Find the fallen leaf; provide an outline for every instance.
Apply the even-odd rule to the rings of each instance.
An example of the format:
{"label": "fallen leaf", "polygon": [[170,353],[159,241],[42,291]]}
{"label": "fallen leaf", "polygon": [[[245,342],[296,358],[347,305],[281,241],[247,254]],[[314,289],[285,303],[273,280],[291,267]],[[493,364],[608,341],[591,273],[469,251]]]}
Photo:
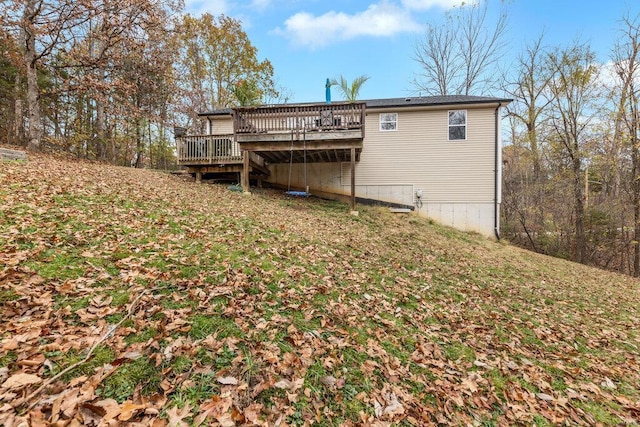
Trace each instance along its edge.
{"label": "fallen leaf", "polygon": [[273,384],[273,386],[280,389],[288,389],[292,388],[293,384],[292,382],[286,379],[283,379]]}
{"label": "fallen leaf", "polygon": [[98,425],[103,419],[107,412],[105,408],[91,403],[86,402],[79,405],[78,410],[81,416],[84,425]]}
{"label": "fallen leaf", "polygon": [[188,427],[189,423],[183,420],[191,415],[191,406],[187,404],[181,409],[176,406],[170,408],[167,412],[169,427]]}
{"label": "fallen leaf", "polygon": [[244,409],[244,415],[247,421],[254,423],[256,423],[259,419],[260,414],[264,406],[263,404],[253,403]]}
{"label": "fallen leaf", "polygon": [[6,380],[0,387],[0,389],[11,390],[20,388],[29,385],[41,383],[42,379],[36,375],[23,373],[19,373],[13,375]]}
{"label": "fallen leaf", "polygon": [[606,377],[605,378],[603,382],[602,380],[601,387],[614,390],[618,388],[617,387],[613,381],[610,378]]}
{"label": "fallen leaf", "polygon": [[4,351],[8,351],[15,350],[18,348],[19,344],[17,339],[15,338],[7,338],[3,340],[2,344],[2,348]]}
{"label": "fallen leaf", "polygon": [[122,421],[127,421],[131,419],[135,414],[137,412],[141,410],[146,408],[146,405],[140,404],[135,404],[130,401],[125,401],[121,406],[120,411],[121,409],[121,413],[118,418],[118,419]]}
{"label": "fallen leaf", "polygon": [[326,386],[329,387],[333,387],[336,383],[336,378],[332,376],[324,376],[320,378],[320,382]]}
{"label": "fallen leaf", "polygon": [[481,368],[486,368],[491,367],[486,363],[485,362],[478,360],[476,360],[473,362],[474,366],[483,367]]}
{"label": "fallen leaf", "polygon": [[237,385],[239,381],[234,377],[228,376],[226,377],[218,377],[217,380],[220,384],[227,385]]}
{"label": "fallen leaf", "polygon": [[544,393],[537,393],[536,396],[540,399],[546,401],[552,401],[556,399],[552,396],[548,394]]}

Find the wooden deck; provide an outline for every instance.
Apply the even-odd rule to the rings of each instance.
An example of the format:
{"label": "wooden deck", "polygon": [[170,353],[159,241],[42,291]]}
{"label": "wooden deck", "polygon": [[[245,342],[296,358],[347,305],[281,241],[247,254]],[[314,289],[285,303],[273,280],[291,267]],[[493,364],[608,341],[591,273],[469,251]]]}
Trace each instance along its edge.
{"label": "wooden deck", "polygon": [[241,149],[257,153],[270,163],[303,162],[338,162],[349,161],[351,148],[355,148],[358,160],[362,147],[366,109],[365,103],[339,103],[335,104],[306,104],[286,106],[240,108],[234,109],[234,132]]}
{"label": "wooden deck", "polygon": [[256,154],[269,163],[308,162],[339,162],[350,161],[351,149],[355,148],[357,161],[363,148],[365,113],[365,103],[338,103],[336,104],[306,104],[286,106],[268,106],[235,108],[232,113],[234,134],[181,136],[177,138],[177,156],[179,165],[190,166],[230,165],[243,163],[243,150]]}
{"label": "wooden deck", "polygon": [[199,178],[204,173],[241,172],[243,188],[248,191],[250,174],[268,175],[269,171],[266,165],[281,163],[350,162],[352,171],[352,206],[355,206],[355,162],[359,160],[365,134],[366,103],[348,103],[322,104],[318,103],[252,107],[240,107],[232,109],[233,134],[181,136],[176,137],[178,164],[185,166]]}
{"label": "wooden deck", "polygon": [[[366,104],[362,103],[340,103],[336,104],[314,104],[282,106],[243,107],[234,109],[234,131],[239,136],[238,142],[255,141],[257,134],[268,134],[261,137],[266,140],[270,140],[270,135],[288,135],[294,132],[306,131],[308,133],[318,132],[318,138],[324,132],[330,132],[335,135],[335,139],[341,139],[340,132],[336,133],[332,131],[351,131],[358,134],[358,138],[363,138]],[[325,133],[324,138],[329,138]]]}
{"label": "wooden deck", "polygon": [[177,139],[177,159],[178,165],[192,166],[199,165],[213,165],[242,164],[243,160],[241,151],[239,146],[235,141],[234,134],[226,135],[204,135],[182,136]]}

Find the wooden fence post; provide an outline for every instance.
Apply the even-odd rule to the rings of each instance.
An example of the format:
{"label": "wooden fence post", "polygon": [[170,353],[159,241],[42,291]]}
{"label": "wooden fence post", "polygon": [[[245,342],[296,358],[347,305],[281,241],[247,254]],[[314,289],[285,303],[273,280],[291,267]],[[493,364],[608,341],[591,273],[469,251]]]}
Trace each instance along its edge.
{"label": "wooden fence post", "polygon": [[242,182],[241,184],[244,193],[249,193],[250,188],[249,187],[249,170],[250,166],[249,159],[249,150],[243,150],[243,163],[242,174],[241,178]]}
{"label": "wooden fence post", "polygon": [[355,211],[356,200],[355,193],[355,175],[356,153],[356,149],[355,147],[351,147],[350,157],[351,163],[351,211]]}

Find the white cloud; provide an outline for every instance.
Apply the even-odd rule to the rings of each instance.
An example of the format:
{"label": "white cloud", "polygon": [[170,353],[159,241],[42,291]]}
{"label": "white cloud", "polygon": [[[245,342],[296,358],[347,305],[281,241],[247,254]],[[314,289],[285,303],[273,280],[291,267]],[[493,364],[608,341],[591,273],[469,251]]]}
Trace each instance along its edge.
{"label": "white cloud", "polygon": [[322,15],[317,16],[304,12],[297,13],[286,20],[284,29],[276,28],[275,33],[283,35],[291,40],[294,44],[315,48],[341,41],[363,36],[390,36],[398,33],[409,32],[417,32],[421,31],[421,26],[414,21],[409,11],[386,1],[371,5],[366,10],[351,15],[343,12],[330,11]]}
{"label": "white cloud", "polygon": [[615,65],[612,61],[608,61],[607,63],[600,65],[600,72],[598,76],[601,84],[605,87],[609,89],[613,89],[619,86],[619,78],[616,73]]}
{"label": "white cloud", "polygon": [[252,0],[251,3],[251,7],[262,11],[266,9],[271,4],[272,0]]}
{"label": "white cloud", "polygon": [[461,5],[464,3],[473,3],[473,0],[464,2],[463,0],[402,0],[402,3],[405,8],[413,10],[425,10],[430,9],[434,7],[438,7],[446,9]]}
{"label": "white cloud", "polygon": [[[616,65],[617,64],[610,60],[602,64],[593,64],[599,68],[598,78],[597,81],[609,90],[618,90],[617,95],[620,95],[621,85],[622,84],[621,79],[616,70]],[[640,73],[636,70],[634,77],[635,87],[640,86]],[[621,63],[622,68],[628,71],[629,64],[627,59]]]}
{"label": "white cloud", "polygon": [[228,14],[229,8],[226,0],[185,0],[185,11],[190,14],[194,16],[198,16],[207,12],[215,16],[222,14]]}

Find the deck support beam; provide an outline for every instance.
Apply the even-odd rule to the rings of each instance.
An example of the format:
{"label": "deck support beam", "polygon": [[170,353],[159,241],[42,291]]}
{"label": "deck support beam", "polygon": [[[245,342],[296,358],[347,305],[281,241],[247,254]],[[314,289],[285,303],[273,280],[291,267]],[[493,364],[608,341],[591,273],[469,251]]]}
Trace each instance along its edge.
{"label": "deck support beam", "polygon": [[201,168],[197,168],[196,172],[196,176],[195,177],[196,183],[201,183],[202,179],[202,172]]}
{"label": "deck support beam", "polygon": [[355,193],[355,175],[356,153],[356,147],[351,147],[350,157],[351,167],[351,212],[355,211],[356,200]]}
{"label": "deck support beam", "polygon": [[243,150],[243,166],[241,176],[241,181],[242,188],[244,193],[249,193],[249,180],[250,164],[249,159],[250,161],[249,150]]}

